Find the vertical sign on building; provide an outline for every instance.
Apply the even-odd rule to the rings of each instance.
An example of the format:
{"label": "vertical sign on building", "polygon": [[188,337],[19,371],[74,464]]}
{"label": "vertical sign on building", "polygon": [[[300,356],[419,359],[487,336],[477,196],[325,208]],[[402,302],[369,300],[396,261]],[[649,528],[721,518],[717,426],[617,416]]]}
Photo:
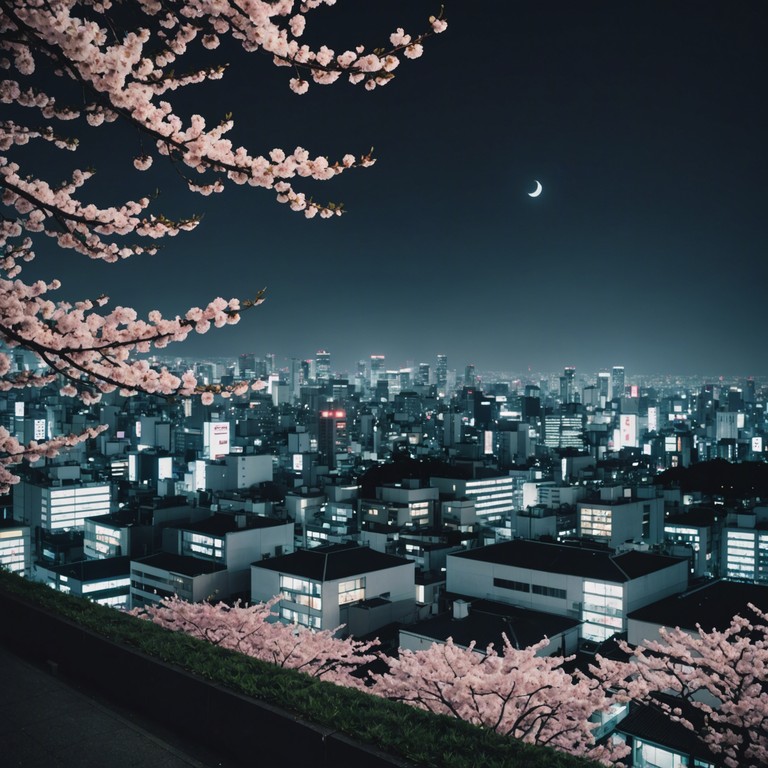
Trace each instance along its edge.
{"label": "vertical sign on building", "polygon": [[658,407],[654,406],[649,406],[648,411],[648,431],[658,431]]}
{"label": "vertical sign on building", "polygon": [[35,419],[33,431],[34,435],[34,439],[39,441],[46,439],[46,419]]}
{"label": "vertical sign on building", "polygon": [[637,414],[624,414],[621,416],[620,441],[620,447],[637,447]]}

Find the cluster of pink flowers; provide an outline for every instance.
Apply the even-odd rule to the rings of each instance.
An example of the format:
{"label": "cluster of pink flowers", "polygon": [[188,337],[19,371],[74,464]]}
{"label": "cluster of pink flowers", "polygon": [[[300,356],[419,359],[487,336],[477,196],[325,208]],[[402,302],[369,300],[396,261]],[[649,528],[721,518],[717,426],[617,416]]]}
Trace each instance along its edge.
{"label": "cluster of pink flowers", "polygon": [[[543,745],[618,767],[630,749],[618,740],[595,744],[595,714],[607,712],[617,703],[638,702],[660,707],[673,720],[694,731],[728,768],[755,768],[768,764],[768,693],[766,689],[768,634],[768,615],[753,605],[754,622],[737,615],[725,631],[689,633],[679,629],[661,631],[661,640],[634,647],[622,644],[629,661],[610,660],[598,656],[588,675],[562,669],[572,659],[538,654],[549,644],[547,639],[525,649],[514,648],[505,635],[501,654],[491,645],[480,654],[473,644],[466,648],[455,645],[451,639],[419,651],[400,650],[397,658],[384,655],[374,643],[339,638],[336,631],[314,631],[298,625],[290,626],[275,620],[274,611],[280,597],[252,606],[186,602],[174,596],[154,606],[133,610],[134,614],[159,624],[260,659],[436,713],[452,716],[528,743]],[[703,716],[704,726],[696,727],[677,707],[654,698],[656,692],[672,693]],[[386,663],[387,672],[361,672],[374,658]]]}
{"label": "cluster of pink flowers", "polygon": [[[187,602],[174,596],[154,605],[131,612],[160,625],[283,667],[296,669],[337,684],[364,690],[371,694],[441,714],[457,717],[528,743],[544,745],[611,764],[628,751],[620,745],[595,745],[593,714],[608,709],[611,703],[603,688],[583,675],[571,675],[561,668],[567,659],[536,655],[549,641],[519,651],[505,639],[502,655],[490,646],[482,653],[455,645],[451,640],[422,651],[400,651],[398,659],[377,651],[378,643],[339,638],[336,630],[315,631],[299,625],[287,625],[275,620],[274,611],[280,598],[249,606]],[[377,658],[389,667],[388,672],[364,674],[363,669]]]}
{"label": "cluster of pink flowers", "polygon": [[159,605],[132,610],[133,614],[175,631],[179,631],[212,643],[285,668],[295,669],[330,682],[356,688],[364,688],[364,681],[353,673],[376,658],[374,650],[378,643],[339,638],[332,630],[314,631],[299,625],[291,626],[276,621],[273,610],[279,599],[276,597],[265,603],[229,606],[224,603],[189,603],[176,596],[164,599]]}
{"label": "cluster of pink flowers", "polygon": [[[632,656],[630,662],[619,662],[598,657],[599,664],[592,670],[605,687],[611,687],[617,701],[643,702],[658,709],[699,736],[727,768],[744,768],[768,765],[768,614],[751,603],[748,608],[755,617],[751,620],[736,614],[725,630],[705,630],[699,625],[695,634],[678,628],[660,628],[660,640],[644,642],[636,647],[620,642],[622,649]],[[674,698],[655,696],[658,692],[672,694],[681,704],[670,703]]]}
{"label": "cluster of pink flowers", "polygon": [[[63,151],[77,151],[80,139],[65,134],[67,125],[91,129],[122,119],[144,138],[132,157],[135,170],[148,171],[156,156],[169,156],[184,171],[189,189],[203,195],[221,192],[228,183],[267,188],[283,203],[310,218],[340,215],[344,206],[318,203],[293,187],[301,179],[327,181],[350,169],[368,167],[375,162],[371,154],[331,161],[299,147],[290,152],[277,148],[263,155],[234,145],[228,137],[234,123],[227,117],[211,125],[198,113],[186,119],[175,111],[173,100],[180,89],[224,77],[224,66],[190,67],[183,58],[196,47],[214,51],[227,36],[247,50],[267,52],[278,66],[290,66],[299,74],[288,82],[294,93],[305,93],[311,83],[330,84],[343,75],[370,88],[390,82],[401,55],[412,58],[426,37],[444,31],[446,21],[431,17],[427,31],[388,51],[367,52],[361,47],[338,53],[323,45],[315,50],[299,42],[312,11],[335,0],[250,0],[246,4],[223,0],[138,0],[127,9],[107,0],[9,0],[0,6],[0,103],[14,115],[0,121],[0,199],[5,209],[0,221],[0,341],[7,347],[21,346],[37,354],[45,369],[40,375],[12,374],[5,355],[0,352],[0,387],[43,386],[57,373],[69,381],[60,390],[92,404],[105,392],[199,395],[209,404],[216,394],[226,397],[247,392],[248,383],[213,390],[200,384],[190,372],[178,377],[164,369],[156,370],[134,356],[184,339],[191,332],[201,333],[238,322],[241,310],[260,303],[263,294],[248,302],[220,299],[169,319],[154,311],[143,321],[128,307],[102,311],[107,298],[70,304],[48,298],[60,286],[56,280],[26,283],[19,277],[24,263],[34,258],[34,238],[48,237],[60,248],[110,263],[141,253],[157,253],[159,240],[196,228],[199,217],[172,220],[152,211],[149,196],[105,206],[84,199],[92,171],[73,169],[67,181],[55,184],[26,170],[11,152],[34,141],[44,141]],[[25,452],[0,449],[3,468],[14,464]],[[71,86],[71,101],[66,101],[66,85]]]}

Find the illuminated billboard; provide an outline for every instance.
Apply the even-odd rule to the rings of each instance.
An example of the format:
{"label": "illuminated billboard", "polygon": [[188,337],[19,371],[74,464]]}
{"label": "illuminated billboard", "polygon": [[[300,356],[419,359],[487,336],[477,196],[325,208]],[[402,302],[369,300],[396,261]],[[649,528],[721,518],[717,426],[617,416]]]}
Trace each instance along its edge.
{"label": "illuminated billboard", "polygon": [[753,453],[763,453],[763,437],[757,436],[759,437],[753,437],[751,442],[752,448]]}
{"label": "illuminated billboard", "polygon": [[171,479],[173,476],[172,457],[160,457],[158,460],[158,480]]}
{"label": "illuminated billboard", "polygon": [[637,447],[637,414],[625,414],[620,417],[620,447]]}

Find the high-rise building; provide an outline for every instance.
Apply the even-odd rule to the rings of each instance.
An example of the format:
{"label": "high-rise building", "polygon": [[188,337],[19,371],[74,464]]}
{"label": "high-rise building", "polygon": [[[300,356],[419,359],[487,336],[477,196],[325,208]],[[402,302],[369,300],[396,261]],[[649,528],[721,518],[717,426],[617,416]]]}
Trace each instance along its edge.
{"label": "high-rise building", "polygon": [[578,414],[559,413],[561,414],[549,414],[544,417],[544,444],[551,448],[571,448],[584,449],[584,425],[582,416]]}
{"label": "high-rise building", "polygon": [[385,370],[385,355],[370,355],[370,385],[372,389],[375,389],[377,383],[380,377],[381,372]]}
{"label": "high-rise building", "polygon": [[625,390],[625,370],[624,366],[614,366],[612,369],[611,378],[612,390],[611,395],[611,399],[620,398],[624,396]]}
{"label": "high-rise building", "polygon": [[301,379],[300,373],[301,373],[300,361],[296,358],[290,358],[289,375],[289,388],[292,399],[297,399],[299,395]]}
{"label": "high-rise building", "polygon": [[474,387],[476,383],[475,367],[473,364],[469,364],[465,367],[464,382],[464,386]]}
{"label": "high-rise building", "polygon": [[250,353],[239,354],[238,363],[238,373],[240,377],[252,376],[255,374],[256,366],[256,359],[255,354]]}
{"label": "high-rise building", "polygon": [[447,393],[447,384],[448,370],[447,355],[441,354],[437,354],[436,375],[436,382],[438,393],[444,395]]}
{"label": "high-rise building", "polygon": [[418,383],[422,385],[429,385],[430,381],[430,365],[427,363],[420,363],[418,370]]}
{"label": "high-rise building", "polygon": [[319,380],[323,380],[327,381],[330,377],[331,373],[331,358],[330,353],[325,350],[319,350],[316,354],[315,360],[316,362],[316,378]]}
{"label": "high-rise building", "polygon": [[269,375],[277,372],[276,361],[276,355],[273,353],[269,353],[265,355],[266,367],[266,371],[267,375]]}
{"label": "high-rise building", "polygon": [[607,371],[602,371],[598,373],[597,382],[598,395],[601,400],[601,405],[603,405],[610,399],[611,377]]}
{"label": "high-rise building", "polygon": [[560,399],[562,403],[570,403],[574,401],[575,366],[565,366],[563,376],[560,377]]}
{"label": "high-rise building", "polygon": [[318,450],[320,461],[326,464],[329,468],[333,469],[337,468],[337,454],[345,452],[348,446],[348,440],[347,415],[345,410],[336,409],[320,411],[318,423]]}
{"label": "high-rise building", "polygon": [[301,372],[302,376],[301,380],[301,384],[307,384],[310,382],[315,380],[316,376],[316,363],[314,359],[308,359],[301,362]]}

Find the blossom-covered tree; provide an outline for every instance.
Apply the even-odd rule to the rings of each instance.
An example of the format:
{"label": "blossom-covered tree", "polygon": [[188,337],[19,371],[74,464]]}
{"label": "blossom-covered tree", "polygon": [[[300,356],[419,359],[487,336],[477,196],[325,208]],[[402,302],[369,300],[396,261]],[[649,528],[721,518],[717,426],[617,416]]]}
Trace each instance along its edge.
{"label": "blossom-covered tree", "polygon": [[[274,610],[280,596],[263,603],[247,606],[218,603],[190,603],[174,596],[151,606],[134,609],[131,613],[174,631],[179,631],[279,666],[295,669],[340,685],[362,689],[370,693],[441,714],[447,714],[521,740],[612,764],[627,751],[622,745],[595,745],[591,716],[611,706],[600,684],[578,673],[571,675],[562,669],[565,658],[537,656],[537,652],[548,644],[548,639],[521,651],[514,648],[504,636],[504,653],[500,656],[490,645],[483,654],[455,645],[451,640],[422,651],[400,651],[399,658],[392,658],[377,651],[378,643],[338,638],[336,629],[318,631],[277,621]],[[367,681],[362,670],[376,659],[386,661],[389,671],[369,674]]]}
{"label": "blossom-covered tree", "polygon": [[529,743],[546,746],[613,765],[627,750],[621,745],[596,745],[593,731],[596,723],[589,721],[595,713],[607,711],[611,704],[601,685],[577,672],[572,675],[561,668],[568,659],[554,656],[538,656],[537,652],[549,644],[547,639],[520,651],[503,635],[503,653],[498,654],[491,644],[484,653],[477,653],[474,642],[467,648],[455,645],[450,638],[445,644],[434,643],[429,649],[417,651],[401,650],[398,658],[388,659],[389,672],[374,675],[373,693],[430,711],[453,716]]}
{"label": "blossom-covered tree", "polygon": [[[696,634],[679,629],[660,628],[660,640],[644,642],[636,647],[622,643],[623,650],[633,655],[628,663],[598,657],[598,664],[592,670],[605,687],[613,689],[618,700],[641,702],[660,709],[675,721],[696,732],[710,750],[729,768],[757,768],[768,764],[768,615],[752,604],[753,620],[736,615],[725,630],[706,631],[698,625]],[[692,722],[685,713],[690,708],[695,711],[697,723]],[[675,706],[674,697],[685,703],[685,707]],[[673,695],[658,698],[657,693]]]}
{"label": "blossom-covered tree", "polygon": [[[232,116],[220,115],[210,125],[200,113],[185,118],[177,107],[180,91],[225,76],[226,63],[200,64],[227,39],[247,52],[266,53],[276,66],[291,67],[290,89],[305,94],[310,83],[330,84],[342,77],[369,90],[389,83],[402,59],[420,57],[424,39],[445,29],[445,19],[431,16],[426,32],[413,36],[398,27],[384,47],[367,52],[361,45],[342,51],[300,43],[311,14],[336,0],[134,0],[0,0],[0,98],[4,111],[0,126],[0,346],[30,349],[40,360],[42,373],[14,372],[8,355],[0,349],[0,389],[42,386],[64,377],[61,392],[92,404],[107,392],[200,395],[209,403],[213,393],[189,372],[179,376],[164,368],[155,369],[139,356],[198,333],[238,322],[242,311],[263,301],[262,291],[245,299],[216,299],[170,318],[154,310],[143,319],[129,306],[107,310],[107,296],[68,302],[53,297],[60,284],[56,279],[25,282],[20,276],[23,264],[35,258],[36,243],[45,238],[63,250],[111,263],[137,254],[156,253],[160,240],[197,227],[199,217],[173,219],[153,210],[152,195],[104,204],[86,197],[93,170],[74,167],[63,182],[55,182],[30,169],[30,148],[43,144],[66,153],[81,149],[91,131],[121,120],[140,136],[132,166],[145,172],[157,156],[168,158],[191,191],[204,195],[221,192],[228,183],[270,189],[279,201],[308,217],[341,215],[343,206],[316,202],[296,187],[302,179],[329,180],[348,170],[372,165],[373,156],[346,154],[334,162],[299,147],[260,154],[231,142]],[[76,441],[74,435],[46,448],[19,445],[0,432],[0,491],[18,479],[7,468],[25,456],[36,457]],[[247,393],[249,384],[243,381],[218,392],[227,395]]]}
{"label": "blossom-covered tree", "polygon": [[287,625],[277,620],[273,609],[280,599],[276,597],[264,603],[229,606],[224,603],[190,603],[175,596],[163,600],[156,605],[135,609],[131,613],[174,631],[179,631],[215,644],[282,667],[299,670],[314,677],[349,687],[363,688],[365,684],[361,676],[353,674],[376,658],[373,650],[378,643],[338,638],[335,630],[314,630],[298,625]]}

